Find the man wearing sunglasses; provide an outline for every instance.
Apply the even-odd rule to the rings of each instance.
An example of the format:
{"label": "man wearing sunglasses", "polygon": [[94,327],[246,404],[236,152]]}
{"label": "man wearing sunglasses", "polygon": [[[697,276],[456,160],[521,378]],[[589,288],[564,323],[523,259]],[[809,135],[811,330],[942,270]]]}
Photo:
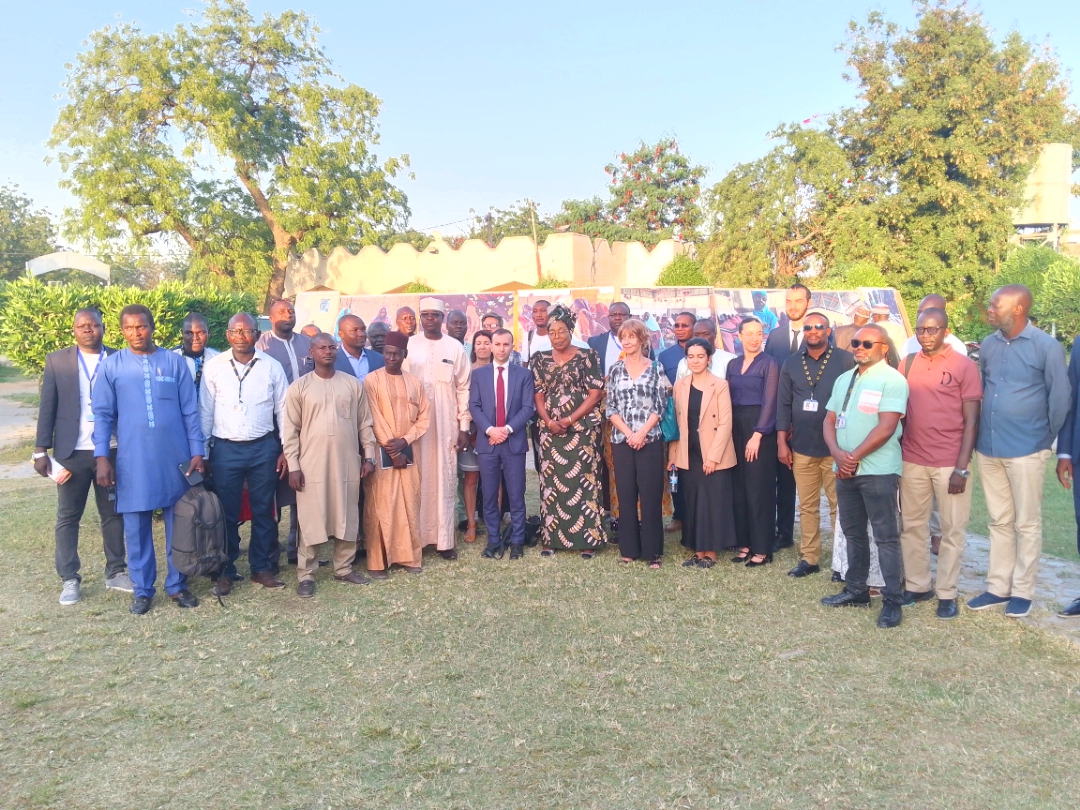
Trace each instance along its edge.
{"label": "man wearing sunglasses", "polygon": [[834,386],[824,422],[823,436],[835,463],[839,523],[847,539],[848,567],[844,591],[821,600],[823,605],[834,607],[869,607],[870,597],[867,585],[870,563],[870,539],[866,525],[871,524],[885,586],[882,590],[883,604],[877,623],[880,628],[897,627],[902,621],[903,571],[899,538],[898,485],[903,466],[899,440],[902,432],[900,421],[907,408],[908,386],[903,376],[885,362],[889,347],[887,332],[877,324],[866,324],[849,341],[857,367],[839,377]]}
{"label": "man wearing sunglasses", "polygon": [[852,353],[830,346],[831,329],[828,318],[819,312],[805,315],[802,325],[803,338],[800,350],[785,359],[780,372],[777,420],[778,456],[780,464],[793,474],[799,496],[801,529],[800,562],[787,575],[799,578],[820,572],[820,496],[823,488],[830,504],[831,525],[835,525],[837,506],[833,460],[823,434],[826,406],[831,397],[836,379],[856,365]]}

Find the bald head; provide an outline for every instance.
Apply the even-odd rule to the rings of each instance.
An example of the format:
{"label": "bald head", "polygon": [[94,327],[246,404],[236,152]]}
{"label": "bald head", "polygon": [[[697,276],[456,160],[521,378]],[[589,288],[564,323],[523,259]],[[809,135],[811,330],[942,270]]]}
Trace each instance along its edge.
{"label": "bald head", "polygon": [[1001,330],[1004,335],[1010,338],[1016,337],[1028,324],[1028,314],[1032,305],[1032,297],[1029,289],[1025,285],[1014,284],[999,288],[992,296],[987,310],[988,320],[991,326]]}
{"label": "bald head", "polygon": [[938,294],[929,294],[922,299],[918,306],[917,312],[920,313],[929,308],[946,309],[947,303],[944,297]]}
{"label": "bald head", "polygon": [[228,325],[228,330],[239,329],[255,329],[257,325],[253,317],[247,313],[240,312],[230,318]]}
{"label": "bald head", "polygon": [[347,314],[338,319],[338,335],[344,348],[356,358],[360,358],[367,341],[367,333],[366,326],[361,318],[353,314]]}
{"label": "bald head", "polygon": [[463,343],[468,330],[468,320],[466,314],[459,309],[454,309],[449,312],[446,319],[446,331],[449,336]]}
{"label": "bald head", "polygon": [[311,339],[311,347],[314,348],[317,346],[330,345],[335,345],[334,338],[329,334],[321,332],[312,338]]}
{"label": "bald head", "polygon": [[692,335],[693,338],[701,338],[709,341],[710,345],[716,346],[716,338],[717,332],[716,323],[710,318],[701,318],[694,325]]}

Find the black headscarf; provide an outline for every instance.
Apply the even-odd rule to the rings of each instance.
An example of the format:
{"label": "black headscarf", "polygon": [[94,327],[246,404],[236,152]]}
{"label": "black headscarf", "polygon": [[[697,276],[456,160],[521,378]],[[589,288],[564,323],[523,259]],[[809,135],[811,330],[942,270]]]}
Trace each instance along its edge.
{"label": "black headscarf", "polygon": [[561,304],[558,304],[548,312],[549,320],[556,320],[562,322],[568,329],[572,333],[575,329],[577,317],[573,310]]}

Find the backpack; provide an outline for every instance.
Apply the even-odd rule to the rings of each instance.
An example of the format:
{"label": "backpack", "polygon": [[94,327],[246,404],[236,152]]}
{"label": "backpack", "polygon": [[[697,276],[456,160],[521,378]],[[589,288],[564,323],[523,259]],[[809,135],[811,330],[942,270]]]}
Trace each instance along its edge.
{"label": "backpack", "polygon": [[229,561],[225,551],[226,541],[225,519],[222,507],[217,495],[198,484],[191,487],[173,507],[174,517],[171,550],[173,566],[180,572],[189,576],[214,575]]}

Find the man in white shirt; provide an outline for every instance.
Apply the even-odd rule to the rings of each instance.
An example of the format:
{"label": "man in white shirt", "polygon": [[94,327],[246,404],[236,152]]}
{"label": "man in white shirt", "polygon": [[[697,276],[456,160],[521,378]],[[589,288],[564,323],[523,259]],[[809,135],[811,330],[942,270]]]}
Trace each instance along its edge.
{"label": "man in white shirt", "polygon": [[209,330],[205,316],[196,312],[190,312],[182,323],[182,345],[173,351],[185,358],[197,395],[200,389],[200,382],[205,362],[218,355],[219,351],[208,346]]}
{"label": "man in white shirt", "polygon": [[[701,338],[707,340],[716,347],[710,362],[710,372],[721,379],[726,379],[728,365],[730,361],[736,358],[735,354],[726,351],[721,348],[722,344],[717,341],[717,330],[715,321],[710,317],[699,319],[695,324],[693,332],[693,338]],[[690,374],[685,357],[679,363],[676,375],[676,381]]]}
{"label": "man in white shirt", "polygon": [[81,563],[78,553],[79,530],[89,491],[93,485],[100,520],[106,563],[105,588],[132,593],[133,587],[127,569],[123,519],[115,510],[115,490],[97,485],[93,437],[94,418],[91,408],[92,394],[101,360],[116,350],[103,346],[104,325],[97,309],[82,309],[75,314],[73,330],[76,345],[47,354],[41,386],[36,445],[33,460],[35,471],[46,478],[53,468],[47,451],[52,447],[53,457],[64,468],[67,479],[58,479],[58,502],[55,529],[55,565],[62,582],[60,605],[75,605],[81,598]]}
{"label": "man in white shirt", "polygon": [[281,589],[285,585],[272,574],[278,528],[273,515],[276,484],[288,471],[282,449],[280,431],[288,381],[280,363],[254,346],[259,334],[255,320],[244,312],[230,319],[226,334],[231,350],[208,361],[204,369],[200,407],[201,426],[207,439],[205,458],[211,461],[215,487],[225,513],[228,562],[217,575],[215,593],[220,596],[230,594],[237,573],[235,563],[239,555],[239,517],[245,480],[248,486],[252,528],[248,554],[252,582],[271,589]]}
{"label": "man in white shirt", "polygon": [[[922,299],[918,305],[917,314],[921,314],[925,310],[929,308],[938,308],[946,311],[946,300],[940,294],[929,294]],[[901,360],[912,354],[920,352],[922,348],[916,336],[912,335],[903,344],[899,352]],[[963,341],[950,332],[946,338],[946,344],[967,357],[967,346]]]}

